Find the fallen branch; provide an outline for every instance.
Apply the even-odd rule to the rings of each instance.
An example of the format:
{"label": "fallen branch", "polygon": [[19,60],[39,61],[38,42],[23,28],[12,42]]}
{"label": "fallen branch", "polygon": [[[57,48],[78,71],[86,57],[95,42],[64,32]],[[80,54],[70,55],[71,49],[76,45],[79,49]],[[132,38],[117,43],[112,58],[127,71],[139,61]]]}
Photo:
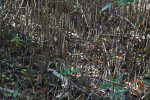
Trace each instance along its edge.
{"label": "fallen branch", "polygon": [[[53,75],[57,77],[64,83],[68,80],[69,79],[67,79],[62,75],[61,75],[56,71],[54,69],[48,68],[47,71],[52,73]],[[74,83],[71,81],[70,80],[71,85],[72,85],[79,90],[87,94],[88,94],[88,92],[79,87]]]}

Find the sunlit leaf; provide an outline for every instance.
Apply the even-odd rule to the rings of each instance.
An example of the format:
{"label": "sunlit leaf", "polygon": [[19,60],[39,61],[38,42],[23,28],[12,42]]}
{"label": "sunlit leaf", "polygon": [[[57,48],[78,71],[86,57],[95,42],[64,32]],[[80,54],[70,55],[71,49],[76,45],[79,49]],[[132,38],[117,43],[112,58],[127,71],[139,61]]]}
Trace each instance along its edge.
{"label": "sunlit leaf", "polygon": [[108,82],[103,82],[105,83],[101,83],[100,85],[102,89],[107,89],[105,88],[112,86],[110,85],[113,85]]}
{"label": "sunlit leaf", "polygon": [[58,63],[56,61],[55,65],[57,69],[58,66]]}
{"label": "sunlit leaf", "polygon": [[142,80],[142,82],[150,87],[150,80]]}
{"label": "sunlit leaf", "polygon": [[116,3],[108,3],[104,5],[102,9],[102,11],[107,10],[105,9],[109,8],[114,4]]}
{"label": "sunlit leaf", "polygon": [[22,69],[22,71],[25,71],[23,72],[28,71],[26,69]]}
{"label": "sunlit leaf", "polygon": [[2,74],[2,78],[6,78],[6,75]]}
{"label": "sunlit leaf", "polygon": [[124,73],[120,74],[115,80],[115,82],[116,82],[120,81],[123,77]]}
{"label": "sunlit leaf", "polygon": [[142,60],[140,59],[138,64],[140,65]]}

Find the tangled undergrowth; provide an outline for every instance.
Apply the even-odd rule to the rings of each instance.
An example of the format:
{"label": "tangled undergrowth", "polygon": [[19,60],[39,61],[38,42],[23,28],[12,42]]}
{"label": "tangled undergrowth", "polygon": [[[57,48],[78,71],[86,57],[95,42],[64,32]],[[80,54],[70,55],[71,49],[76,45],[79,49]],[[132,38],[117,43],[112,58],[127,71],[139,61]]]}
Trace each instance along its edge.
{"label": "tangled undergrowth", "polygon": [[106,2],[105,0],[80,0],[53,1],[45,0],[44,2],[41,0],[30,0],[32,1],[25,0],[5,1],[1,0],[0,7],[1,16],[0,19],[0,74],[1,77],[0,82],[0,99],[5,100],[9,99],[20,100],[88,100],[101,100],[105,99],[112,100],[149,100],[150,94],[150,31],[149,0],[136,0],[138,1],[127,3],[133,0],[110,0]]}

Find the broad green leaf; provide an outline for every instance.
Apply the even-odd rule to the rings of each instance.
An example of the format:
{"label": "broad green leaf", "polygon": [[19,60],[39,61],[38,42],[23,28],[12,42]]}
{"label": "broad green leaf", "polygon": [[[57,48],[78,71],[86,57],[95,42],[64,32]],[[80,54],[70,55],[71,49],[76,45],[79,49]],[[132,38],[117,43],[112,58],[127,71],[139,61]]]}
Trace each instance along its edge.
{"label": "broad green leaf", "polygon": [[74,5],[72,6],[75,8],[78,6]]}
{"label": "broad green leaf", "polygon": [[105,9],[109,8],[114,4],[116,3],[108,3],[104,5],[102,9],[102,11],[107,10]]}
{"label": "broad green leaf", "polygon": [[117,4],[121,6],[122,5],[126,2],[124,2],[118,1]]}
{"label": "broad green leaf", "polygon": [[80,68],[77,68],[75,69],[70,73],[74,73],[77,72]]}
{"label": "broad green leaf", "polygon": [[13,96],[9,93],[4,93],[4,96],[9,97]]}
{"label": "broad green leaf", "polygon": [[2,78],[6,78],[6,75],[2,74]]}
{"label": "broad green leaf", "polygon": [[110,76],[110,79],[113,83],[114,81],[114,80],[113,76]]}
{"label": "broad green leaf", "polygon": [[114,0],[106,0],[109,1],[116,1]]}
{"label": "broad green leaf", "polygon": [[80,4],[79,2],[77,6],[80,6]]}
{"label": "broad green leaf", "polygon": [[15,99],[18,93],[18,87],[16,87],[13,94],[13,96]]}
{"label": "broad green leaf", "polygon": [[64,72],[62,72],[58,74],[62,75],[66,75],[68,74]]}
{"label": "broad green leaf", "polygon": [[107,97],[116,97],[118,95],[114,93],[112,93],[112,94]]}
{"label": "broad green leaf", "polygon": [[12,75],[12,74],[10,74],[9,76],[11,79]]}
{"label": "broad green leaf", "polygon": [[120,2],[134,2],[134,0],[120,0]]}
{"label": "broad green leaf", "polygon": [[13,40],[9,40],[12,42],[17,41],[15,39],[11,39]]}
{"label": "broad green leaf", "polygon": [[150,80],[142,80],[142,82],[150,87]]}
{"label": "broad green leaf", "polygon": [[116,82],[120,81],[123,77],[124,73],[120,74],[115,80],[115,82]]}
{"label": "broad green leaf", "polygon": [[20,72],[24,74],[24,71],[22,71]]}
{"label": "broad green leaf", "polygon": [[139,26],[135,26],[135,29],[139,29],[141,27]]}
{"label": "broad green leaf", "polygon": [[101,83],[100,85],[102,89],[107,89],[105,88],[112,86],[110,85],[113,85],[108,82],[103,82],[105,83]]}
{"label": "broad green leaf", "polygon": [[65,72],[68,74],[70,74],[70,68],[67,64],[65,67]]}
{"label": "broad green leaf", "polygon": [[116,87],[114,88],[117,94],[118,93],[122,90],[122,88],[118,86],[114,86]]}
{"label": "broad green leaf", "polygon": [[119,5],[123,5],[125,3],[134,2],[134,0],[121,0],[116,3]]}
{"label": "broad green leaf", "polygon": [[72,78],[70,77],[70,76],[66,78],[68,79]]}

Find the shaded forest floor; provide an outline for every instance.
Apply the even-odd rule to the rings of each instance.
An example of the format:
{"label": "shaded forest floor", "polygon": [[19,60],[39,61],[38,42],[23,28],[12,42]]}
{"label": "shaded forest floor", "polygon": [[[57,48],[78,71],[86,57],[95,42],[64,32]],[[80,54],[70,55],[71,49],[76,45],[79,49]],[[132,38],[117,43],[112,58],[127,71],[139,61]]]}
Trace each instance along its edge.
{"label": "shaded forest floor", "polygon": [[[130,13],[127,10],[119,15],[118,12],[110,9],[107,12],[99,10],[105,2],[101,2],[97,0],[92,2],[90,1],[82,0],[81,3],[75,1],[71,1],[59,3],[53,2],[43,3],[32,1],[31,2],[27,1],[23,2],[15,1],[17,3],[9,2],[5,2],[1,9],[0,36],[0,99],[3,100],[73,100],[127,100],[149,100],[150,96],[150,52],[150,20],[146,19],[149,14],[143,16],[142,13],[148,10],[140,10],[142,15],[136,15],[134,6]],[[119,9],[128,9],[129,4],[125,4]],[[142,20],[139,22],[133,19],[137,16],[137,20]],[[24,4],[26,8],[21,8]]]}

